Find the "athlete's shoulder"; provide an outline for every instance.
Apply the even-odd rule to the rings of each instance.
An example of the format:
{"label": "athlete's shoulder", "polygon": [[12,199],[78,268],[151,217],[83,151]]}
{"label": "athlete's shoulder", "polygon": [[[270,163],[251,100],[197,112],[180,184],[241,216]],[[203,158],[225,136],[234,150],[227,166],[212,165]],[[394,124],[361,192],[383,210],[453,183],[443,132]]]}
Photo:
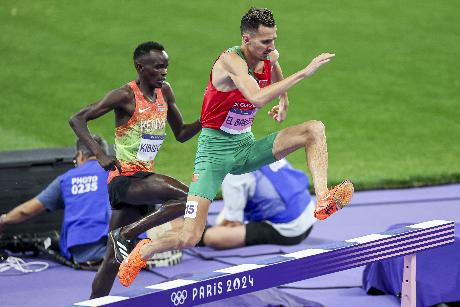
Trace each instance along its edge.
{"label": "athlete's shoulder", "polygon": [[173,101],[173,92],[171,84],[169,82],[165,81],[160,89],[165,100],[167,102]]}
{"label": "athlete's shoulder", "polygon": [[236,50],[232,49],[228,49],[222,53],[221,57],[223,57],[227,59],[240,59],[242,60],[241,56],[240,56]]}
{"label": "athlete's shoulder", "polygon": [[171,85],[168,81],[164,81],[162,86],[161,89],[162,92],[169,91],[171,91],[172,90],[172,86]]}
{"label": "athlete's shoulder", "polygon": [[125,103],[133,101],[135,96],[133,91],[130,87],[128,84],[124,85],[119,88],[113,90],[107,95],[111,98],[109,99],[115,103],[115,104],[120,103]]}
{"label": "athlete's shoulder", "polygon": [[220,60],[222,64],[222,67],[227,70],[232,71],[236,68],[247,67],[247,65],[245,61],[240,57],[236,51],[232,50],[228,50],[224,52],[223,52],[220,57],[218,61]]}
{"label": "athlete's shoulder", "polygon": [[125,84],[119,88],[114,90],[115,91],[122,97],[125,98],[134,98],[134,96],[135,96],[132,88],[131,88],[129,84]]}

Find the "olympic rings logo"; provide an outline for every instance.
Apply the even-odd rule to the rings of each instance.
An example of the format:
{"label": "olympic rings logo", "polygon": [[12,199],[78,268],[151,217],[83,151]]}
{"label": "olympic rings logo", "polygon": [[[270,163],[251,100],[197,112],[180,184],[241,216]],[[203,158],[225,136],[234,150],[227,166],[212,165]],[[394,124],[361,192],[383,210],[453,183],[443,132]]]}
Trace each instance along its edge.
{"label": "olympic rings logo", "polygon": [[181,291],[173,292],[171,295],[171,299],[172,303],[176,306],[180,305],[184,303],[187,297],[187,290],[183,290]]}

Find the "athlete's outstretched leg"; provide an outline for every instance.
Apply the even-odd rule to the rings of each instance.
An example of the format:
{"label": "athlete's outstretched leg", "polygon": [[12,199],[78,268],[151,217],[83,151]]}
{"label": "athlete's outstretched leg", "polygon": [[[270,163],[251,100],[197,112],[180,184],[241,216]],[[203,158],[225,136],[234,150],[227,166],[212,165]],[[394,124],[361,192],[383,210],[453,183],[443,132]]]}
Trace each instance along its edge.
{"label": "athlete's outstretched leg", "polygon": [[[114,250],[111,239],[107,240],[107,246],[106,255],[96,274],[92,283],[92,290],[90,298],[95,298],[105,296],[109,294],[119,268],[119,263],[115,259],[114,254]],[[130,206],[117,210],[113,210],[110,222],[110,230],[129,224],[137,220],[142,216],[139,208],[129,207]]]}
{"label": "athlete's outstretched leg", "polygon": [[305,148],[307,164],[312,176],[316,195],[322,195],[328,191],[327,184],[328,154],[326,141],[325,128],[323,123],[319,121],[309,121],[302,124],[286,128],[280,131],[275,140],[273,146],[273,153],[276,158],[280,159],[295,151],[300,148]]}
{"label": "athlete's outstretched leg", "polygon": [[175,227],[161,235],[156,240],[152,241],[148,239],[142,240],[122,263],[118,275],[121,283],[125,286],[129,286],[143,267],[145,267],[147,261],[153,254],[174,249],[181,249],[190,248],[196,245],[200,240],[206,224],[209,206],[211,201],[201,197],[193,196],[189,196],[187,200],[186,210],[184,216],[184,224],[180,227]]}
{"label": "athlete's outstretched leg", "polygon": [[140,234],[152,228],[160,225],[182,216],[184,215],[185,209],[185,201],[178,201],[172,200],[162,205],[159,209],[135,222],[128,225],[122,227],[120,234],[122,238],[129,239],[134,239]]}
{"label": "athlete's outstretched leg", "polygon": [[153,205],[166,202],[172,200],[180,200],[185,202],[187,198],[188,186],[181,182],[169,176],[158,174],[152,174],[143,178],[130,177],[130,184],[125,194],[121,197],[121,201],[133,205]]}
{"label": "athlete's outstretched leg", "polygon": [[124,251],[116,251],[118,260],[125,258],[119,253],[128,254],[130,250],[122,240],[128,240],[136,238],[140,234],[154,227],[175,219],[184,214],[185,204],[188,191],[188,187],[179,181],[171,177],[158,174],[151,174],[150,176],[139,178],[130,178],[130,184],[125,194],[121,197],[121,201],[135,206],[148,204],[153,205],[161,203],[163,204],[158,210],[133,223],[111,233],[112,240],[120,242],[115,247],[121,246]]}
{"label": "athlete's outstretched leg", "polygon": [[326,141],[325,128],[322,122],[312,120],[299,125],[286,128],[280,131],[276,138],[273,145],[273,153],[276,158],[280,159],[292,152],[300,148],[304,147],[306,152],[307,164],[312,176],[315,191],[317,199],[317,203],[315,211],[315,217],[319,219],[324,219],[343,207],[350,202],[353,192],[353,184],[348,179],[343,182],[329,191],[327,187],[328,154]]}
{"label": "athlete's outstretched leg", "polygon": [[121,228],[112,230],[109,235],[113,245],[116,260],[119,264],[127,257],[134,247],[132,240],[142,233],[152,228],[173,220],[184,214],[185,204],[188,191],[188,187],[180,181],[168,176],[157,174],[151,174],[144,177],[129,177],[129,186],[124,191],[123,195],[118,195],[120,200],[133,206],[141,205],[139,206],[163,204],[159,209],[137,221]]}

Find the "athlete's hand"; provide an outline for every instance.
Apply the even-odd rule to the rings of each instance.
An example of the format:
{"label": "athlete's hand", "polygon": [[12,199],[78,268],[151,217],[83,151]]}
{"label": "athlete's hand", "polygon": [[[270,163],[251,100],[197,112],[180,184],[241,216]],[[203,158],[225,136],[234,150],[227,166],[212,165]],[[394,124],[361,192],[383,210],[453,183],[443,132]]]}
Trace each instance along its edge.
{"label": "athlete's hand", "polygon": [[102,153],[98,155],[97,154],[97,159],[102,168],[103,168],[107,171],[111,170],[112,171],[116,170],[116,168],[121,175],[122,172],[122,168],[121,164],[116,158],[116,157],[105,155],[107,154]]}
{"label": "athlete's hand", "polygon": [[287,115],[287,108],[288,110],[287,104],[280,102],[279,104],[274,106],[269,112],[268,110],[268,116],[272,117],[275,121],[280,122],[284,121],[286,119]]}
{"label": "athlete's hand", "polygon": [[314,58],[306,68],[301,71],[304,75],[304,77],[306,77],[312,75],[320,66],[327,63],[334,57],[335,57],[335,54],[327,53],[323,53],[318,56]]}

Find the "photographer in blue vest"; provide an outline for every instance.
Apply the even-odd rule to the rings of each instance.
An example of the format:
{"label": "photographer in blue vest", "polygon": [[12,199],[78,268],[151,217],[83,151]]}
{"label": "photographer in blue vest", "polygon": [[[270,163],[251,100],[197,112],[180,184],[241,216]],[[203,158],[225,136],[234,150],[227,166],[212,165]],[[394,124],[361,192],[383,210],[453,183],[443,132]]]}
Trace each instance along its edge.
{"label": "photographer in blue vest", "polygon": [[[59,240],[60,254],[74,263],[98,262],[102,260],[106,251],[107,237],[111,212],[107,188],[107,181],[108,173],[99,164],[94,154],[78,139],[76,145],[76,153],[74,161],[76,167],[59,176],[49,184],[47,188],[35,197],[19,205],[7,213],[0,216],[0,234],[5,226],[22,222],[45,211],[54,211],[60,209],[64,209],[64,218]],[[98,136],[93,137],[104,151],[108,153],[108,146],[105,140]]]}
{"label": "photographer in blue vest", "polygon": [[217,225],[206,229],[200,244],[218,249],[224,249],[261,244],[295,245],[301,242],[308,236],[316,219],[313,215],[315,206],[309,191],[309,181],[305,173],[292,167],[286,159],[282,159],[255,171],[241,175],[227,175],[222,184],[224,206],[216,221]]}

